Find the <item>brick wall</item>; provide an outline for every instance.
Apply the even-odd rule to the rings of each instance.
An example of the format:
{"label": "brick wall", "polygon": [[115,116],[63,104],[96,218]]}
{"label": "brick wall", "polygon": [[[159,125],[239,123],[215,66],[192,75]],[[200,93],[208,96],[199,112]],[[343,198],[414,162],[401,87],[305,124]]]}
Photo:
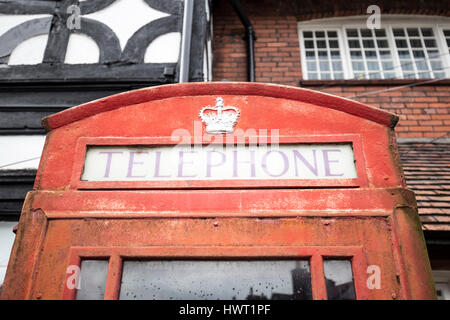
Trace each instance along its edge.
{"label": "brick wall", "polygon": [[[257,38],[255,45],[256,81],[304,87],[346,97],[393,112],[400,116],[400,121],[396,128],[398,137],[407,138],[432,138],[444,136],[449,131],[450,121],[449,109],[450,101],[450,81],[446,80],[434,84],[411,86],[424,80],[365,81],[302,81],[297,21],[306,19],[345,15],[365,14],[365,9],[370,3],[362,1],[313,1],[309,4],[297,1],[240,0],[244,7],[254,27]],[[213,81],[247,81],[247,65],[246,42],[244,38],[244,28],[227,0],[217,0],[214,7]],[[383,12],[395,13],[428,14],[450,16],[448,5],[437,1],[430,1],[412,6],[410,0],[407,7],[400,1],[377,1]],[[402,85],[406,87],[399,90],[377,93],[376,91],[388,89]]]}
{"label": "brick wall", "polygon": [[337,86],[325,88],[310,86],[308,88],[325,92],[336,95],[350,98],[388,111],[396,114],[401,118],[396,128],[397,136],[401,138],[431,138],[442,137],[450,131],[450,116],[449,112],[450,100],[450,85],[426,85],[410,87],[406,87],[392,91],[377,93],[377,91],[389,89],[389,88],[401,86],[400,82],[399,84],[387,85],[381,85]]}

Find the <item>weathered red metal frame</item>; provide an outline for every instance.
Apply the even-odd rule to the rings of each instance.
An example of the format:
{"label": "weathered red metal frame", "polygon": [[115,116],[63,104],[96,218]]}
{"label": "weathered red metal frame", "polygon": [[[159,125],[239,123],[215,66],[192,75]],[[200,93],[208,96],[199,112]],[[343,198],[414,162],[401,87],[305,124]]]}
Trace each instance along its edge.
{"label": "weathered red metal frame", "polygon": [[[61,297],[67,264],[80,265],[81,257],[109,259],[109,272],[105,298],[117,298],[122,258],[159,258],[188,257],[195,253],[197,258],[220,259],[231,257],[253,258],[309,256],[313,265],[315,298],[325,298],[322,260],[326,256],[353,257],[355,282],[358,298],[387,299],[435,299],[431,271],[413,193],[406,187],[396,147],[394,127],[398,118],[390,113],[350,100],[307,90],[274,85],[239,83],[191,83],[142,89],[102,99],[58,113],[44,120],[44,125],[49,131],[33,191],[27,195],[1,295],[1,299],[56,299]],[[128,184],[80,181],[87,145],[121,144],[126,145],[174,145],[170,136],[176,128],[187,128],[193,139],[192,144],[205,143],[198,135],[204,134],[208,144],[211,137],[203,127],[198,134],[191,124],[198,119],[198,109],[213,102],[218,95],[241,109],[241,116],[235,126],[235,131],[253,128],[279,129],[281,143],[352,143],[359,179],[346,181],[323,180],[323,185],[302,180],[293,183],[281,181],[194,182],[188,186],[172,181],[151,185],[136,181]],[[382,266],[383,287],[379,290],[366,290],[366,264]],[[271,143],[265,132],[260,140]],[[64,298],[70,298],[72,293],[66,291]]]}
{"label": "weathered red metal frame", "polygon": [[45,129],[52,130],[94,115],[126,106],[135,105],[146,102],[160,100],[169,97],[204,96],[217,95],[230,95],[237,96],[241,95],[252,96],[259,96],[295,100],[340,111],[373,121],[382,125],[393,128],[398,121],[398,117],[393,114],[377,108],[352,100],[332,95],[303,88],[298,88],[264,83],[216,82],[208,83],[185,83],[181,86],[177,84],[146,88],[112,96],[87,103],[79,106],[75,108],[71,108],[50,116],[43,119],[43,125]]}
{"label": "weathered red metal frame", "polygon": [[[169,137],[124,138],[99,137],[97,138],[86,137],[82,137],[77,140],[76,152],[70,184],[70,189],[183,189],[190,189],[194,188],[211,189],[224,188],[222,189],[235,188],[288,187],[362,187],[367,186],[367,175],[365,169],[365,162],[361,144],[361,139],[359,135],[342,134],[344,135],[320,136],[280,136],[277,142],[280,144],[304,144],[319,143],[323,144],[342,143],[348,143],[352,144],[354,155],[357,174],[357,178],[353,179],[312,179],[284,180],[280,179],[272,180],[216,180],[200,181],[196,180],[174,181],[85,181],[81,180],[87,148],[89,146],[173,146],[177,144]],[[271,144],[271,136],[263,137],[256,137]],[[191,137],[192,145],[196,142],[197,137]],[[219,144],[216,141],[211,144]],[[247,139],[252,141],[251,137]]]}
{"label": "weathered red metal frame", "polygon": [[[267,246],[253,246],[249,247],[243,246],[236,247],[218,246],[209,246],[205,247],[149,247],[135,248],[113,247],[71,247],[68,265],[81,267],[81,261],[85,259],[109,260],[104,300],[117,300],[119,296],[123,264],[123,260],[144,260],[148,259],[167,260],[181,259],[186,260],[192,259],[199,260],[223,260],[232,259],[261,260],[269,258],[284,259],[292,259],[301,258],[310,260],[311,279],[313,299],[318,300],[326,300],[327,296],[323,265],[324,258],[346,259],[351,260],[356,296],[358,300],[368,300],[368,290],[364,280],[367,268],[367,264],[362,247],[358,246]],[[71,289],[65,285],[61,298],[65,300],[71,300],[76,298],[77,288]],[[66,274],[65,284],[69,280],[70,274]]]}

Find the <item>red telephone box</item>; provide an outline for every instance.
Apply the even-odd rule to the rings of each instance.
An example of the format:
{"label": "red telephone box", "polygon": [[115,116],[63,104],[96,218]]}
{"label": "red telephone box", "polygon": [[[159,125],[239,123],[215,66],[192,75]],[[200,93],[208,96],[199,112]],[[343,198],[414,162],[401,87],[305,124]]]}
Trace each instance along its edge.
{"label": "red telephone box", "polygon": [[397,116],[354,101],[308,90],[283,86],[249,83],[191,83],[156,87],[124,93],[72,108],[43,119],[48,133],[33,191],[26,197],[2,293],[2,299],[361,299],[433,299],[435,295],[430,266],[413,193],[406,188],[394,135]]}

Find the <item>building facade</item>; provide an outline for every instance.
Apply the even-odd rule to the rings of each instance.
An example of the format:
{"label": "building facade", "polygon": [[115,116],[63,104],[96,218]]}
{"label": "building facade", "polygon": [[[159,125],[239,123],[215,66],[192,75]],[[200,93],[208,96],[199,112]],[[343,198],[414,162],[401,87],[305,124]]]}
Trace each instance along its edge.
{"label": "building facade", "polygon": [[[449,299],[450,241],[450,193],[449,189],[450,139],[450,81],[450,8],[448,2],[430,1],[350,1],[247,1],[241,2],[253,26],[256,37],[255,46],[255,81],[302,87],[352,99],[395,113],[400,117],[396,130],[403,169],[408,185],[415,193],[435,279],[439,298]],[[214,22],[213,81],[247,81],[247,56],[242,24],[228,0],[216,1],[213,11]],[[366,11],[374,3],[380,8],[380,29],[368,30],[368,21],[375,11]]]}
{"label": "building facade", "polygon": [[41,123],[41,118],[65,109],[107,96],[144,87],[190,81],[205,81],[211,72],[209,59],[211,47],[208,34],[209,4],[204,1],[189,1],[188,10],[184,10],[184,2],[177,0],[94,0],[74,1],[70,0],[38,1],[11,0],[0,3],[0,223],[0,284],[3,281],[14,236],[11,231],[18,221],[24,198],[33,185],[45,139],[45,131]]}

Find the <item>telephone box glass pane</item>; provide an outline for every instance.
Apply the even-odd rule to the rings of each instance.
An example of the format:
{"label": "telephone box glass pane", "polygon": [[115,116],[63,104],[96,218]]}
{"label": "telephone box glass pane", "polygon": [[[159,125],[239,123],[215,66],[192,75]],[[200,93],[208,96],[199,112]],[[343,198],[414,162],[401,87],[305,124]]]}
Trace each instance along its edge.
{"label": "telephone box glass pane", "polygon": [[119,299],[128,300],[153,299],[178,300],[186,299],[193,300],[215,300],[219,299],[254,300],[312,300],[311,280],[309,262],[305,260],[295,261],[289,260],[277,261],[202,261],[170,260],[172,261],[124,261],[123,272]]}
{"label": "telephone box glass pane", "polygon": [[351,262],[348,260],[324,260],[324,271],[326,283],[327,294],[328,300],[354,300],[356,299]]}
{"label": "telephone box glass pane", "polygon": [[83,260],[81,264],[80,287],[77,291],[77,300],[103,300],[104,298],[108,266],[108,261],[104,260]]}

